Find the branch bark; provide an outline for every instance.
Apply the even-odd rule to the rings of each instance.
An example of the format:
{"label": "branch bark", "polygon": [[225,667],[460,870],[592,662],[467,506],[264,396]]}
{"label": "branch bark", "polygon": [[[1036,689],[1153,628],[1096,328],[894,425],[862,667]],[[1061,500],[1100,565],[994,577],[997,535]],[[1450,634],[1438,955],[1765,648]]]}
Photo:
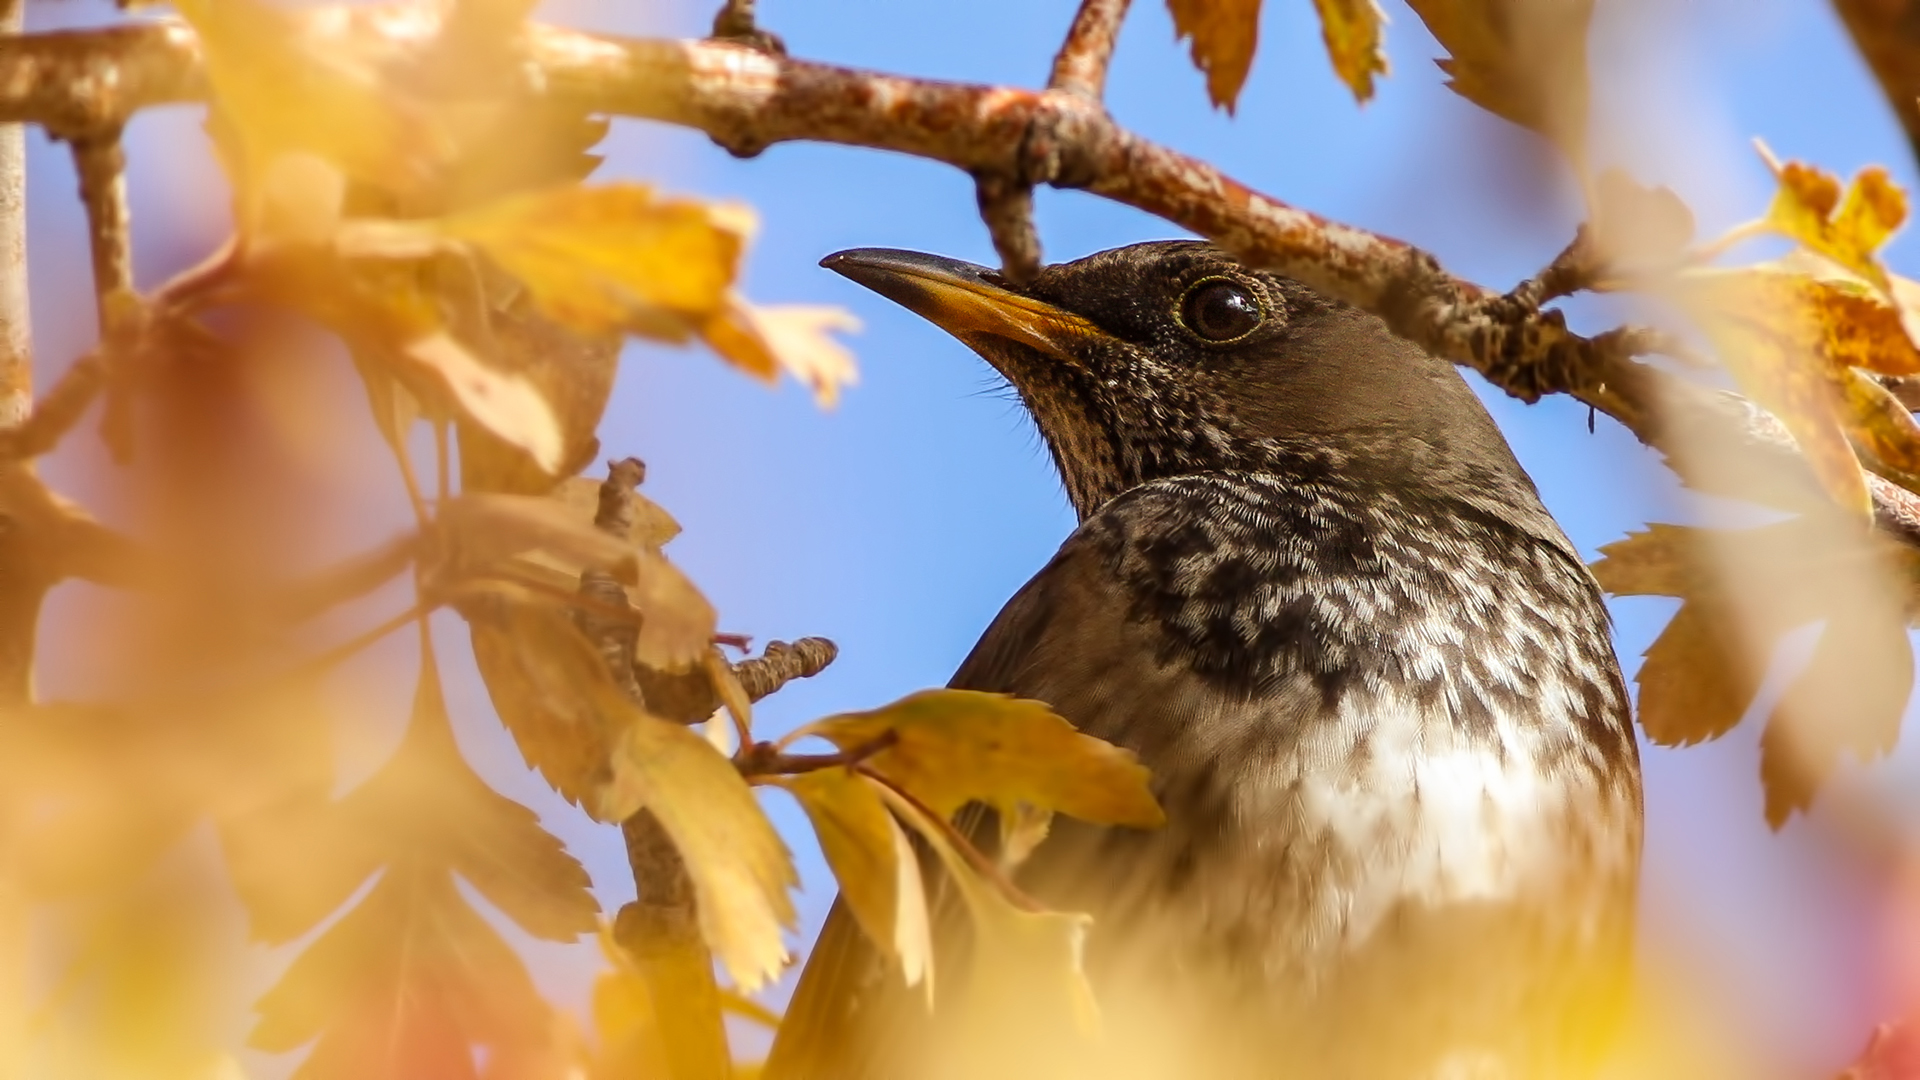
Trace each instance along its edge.
{"label": "branch bark", "polygon": [[1063,46],[1056,58],[1048,85],[1053,89],[1075,93],[1096,101],[1102,99],[1109,65],[1120,28],[1131,0],[1083,0]]}
{"label": "branch bark", "polygon": [[[1547,393],[1566,393],[1620,421],[1695,481],[1697,471],[1712,473],[1709,489],[1794,506],[1818,498],[1791,440],[1775,425],[1746,423],[1758,410],[1728,409],[1718,394],[1632,360],[1651,346],[1646,334],[1622,331],[1589,338],[1571,332],[1558,311],[1540,309],[1537,282],[1508,295],[1453,277],[1432,255],[1403,242],[1330,221],[1249,189],[1212,166],[1142,138],[1113,122],[1098,102],[1066,89],[1028,90],[908,78],[795,59],[728,42],[626,39],[529,24],[521,42],[525,61],[553,102],[589,112],[656,120],[699,129],[732,152],[749,155],[777,141],[808,140],[891,150],[942,162],[1017,187],[1041,184],[1080,189],[1147,211],[1221,244],[1249,263],[1277,271],[1382,317],[1394,331],[1530,403]],[[141,108],[200,97],[205,91],[192,34],[176,24],[43,34],[0,44],[0,120],[28,120],[65,132],[112,129]],[[439,24],[419,7],[310,9],[304,29],[314,44],[394,66],[432,46]],[[1875,484],[1876,510],[1883,521],[1915,521],[1911,500],[1888,485]],[[1703,460],[1702,446],[1739,447],[1757,457],[1748,469],[1727,469]]]}

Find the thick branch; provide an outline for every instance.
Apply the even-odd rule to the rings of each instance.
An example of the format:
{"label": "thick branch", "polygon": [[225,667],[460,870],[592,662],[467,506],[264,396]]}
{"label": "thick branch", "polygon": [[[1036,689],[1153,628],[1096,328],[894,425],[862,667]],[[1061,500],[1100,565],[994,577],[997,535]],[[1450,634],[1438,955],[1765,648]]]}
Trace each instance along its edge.
{"label": "thick branch", "polygon": [[[1393,330],[1436,355],[1471,368],[1524,401],[1560,391],[1610,414],[1684,468],[1703,455],[1677,445],[1744,445],[1764,458],[1741,475],[1771,490],[1777,477],[1806,475],[1790,444],[1740,421],[1715,395],[1631,360],[1647,343],[1639,333],[1614,333],[1588,339],[1569,331],[1559,312],[1538,310],[1538,286],[1509,297],[1450,276],[1431,255],[1404,243],[1333,222],[1252,191],[1212,166],[1142,138],[1115,124],[1096,101],[1065,90],[1036,91],[905,78],[792,59],[721,41],[629,40],[534,25],[524,35],[526,60],[552,98],[587,111],[658,120],[698,128],[739,154],[785,140],[811,140],[894,150],[1022,184],[1080,188],[1151,213],[1222,244],[1253,265],[1274,269],[1384,318]],[[202,88],[191,38],[176,25],[39,35],[0,44],[0,120],[23,119],[55,125],[118,125],[136,109],[197,94]],[[432,45],[438,26],[425,8],[314,9],[306,18],[313,42],[394,64]],[[85,72],[92,81],[76,85],[62,75]],[[1905,514],[1881,501],[1882,518]]]}
{"label": "thick branch", "polygon": [[1049,88],[1079,94],[1094,101],[1102,99],[1108,69],[1121,24],[1131,0],[1083,0],[1054,64],[1049,82]]}

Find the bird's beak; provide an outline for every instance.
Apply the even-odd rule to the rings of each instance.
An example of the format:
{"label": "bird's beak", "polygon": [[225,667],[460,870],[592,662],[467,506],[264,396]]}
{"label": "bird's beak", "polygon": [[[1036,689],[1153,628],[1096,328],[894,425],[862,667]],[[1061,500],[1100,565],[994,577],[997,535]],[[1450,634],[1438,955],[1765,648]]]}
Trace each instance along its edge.
{"label": "bird's beak", "polygon": [[1007,339],[1063,361],[1078,362],[1090,340],[1108,338],[1106,333],[1086,318],[1008,288],[997,273],[984,267],[943,257],[896,249],[859,248],[828,255],[820,264],[910,309],[978,350],[981,337]]}

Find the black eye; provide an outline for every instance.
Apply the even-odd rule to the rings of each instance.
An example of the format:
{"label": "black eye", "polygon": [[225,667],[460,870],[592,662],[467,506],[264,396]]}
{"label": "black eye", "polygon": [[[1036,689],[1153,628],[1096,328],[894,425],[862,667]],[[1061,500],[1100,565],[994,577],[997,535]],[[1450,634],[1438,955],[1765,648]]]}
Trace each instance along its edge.
{"label": "black eye", "polygon": [[1200,282],[1189,291],[1183,301],[1181,315],[1186,327],[1202,338],[1214,342],[1232,341],[1250,333],[1262,323],[1264,317],[1259,303],[1246,287],[1230,280],[1213,280]]}

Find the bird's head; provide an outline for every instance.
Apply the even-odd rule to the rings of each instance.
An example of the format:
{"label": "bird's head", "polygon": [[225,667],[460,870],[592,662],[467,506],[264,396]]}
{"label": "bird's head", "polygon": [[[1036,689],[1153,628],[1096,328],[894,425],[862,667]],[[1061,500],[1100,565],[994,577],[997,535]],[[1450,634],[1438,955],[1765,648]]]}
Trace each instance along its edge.
{"label": "bird's head", "polygon": [[1215,471],[1327,471],[1384,483],[1504,491],[1529,504],[1536,496],[1492,421],[1453,366],[1392,335],[1380,320],[1278,275],[1251,270],[1204,241],[1167,241],[1132,245],[1042,269],[1031,282],[1017,287],[987,268],[937,256],[890,249],[854,249],[830,255],[821,264],[928,318],[978,352],[1012,385],[1032,414],[1083,520],[1121,491],[1158,478]]}

